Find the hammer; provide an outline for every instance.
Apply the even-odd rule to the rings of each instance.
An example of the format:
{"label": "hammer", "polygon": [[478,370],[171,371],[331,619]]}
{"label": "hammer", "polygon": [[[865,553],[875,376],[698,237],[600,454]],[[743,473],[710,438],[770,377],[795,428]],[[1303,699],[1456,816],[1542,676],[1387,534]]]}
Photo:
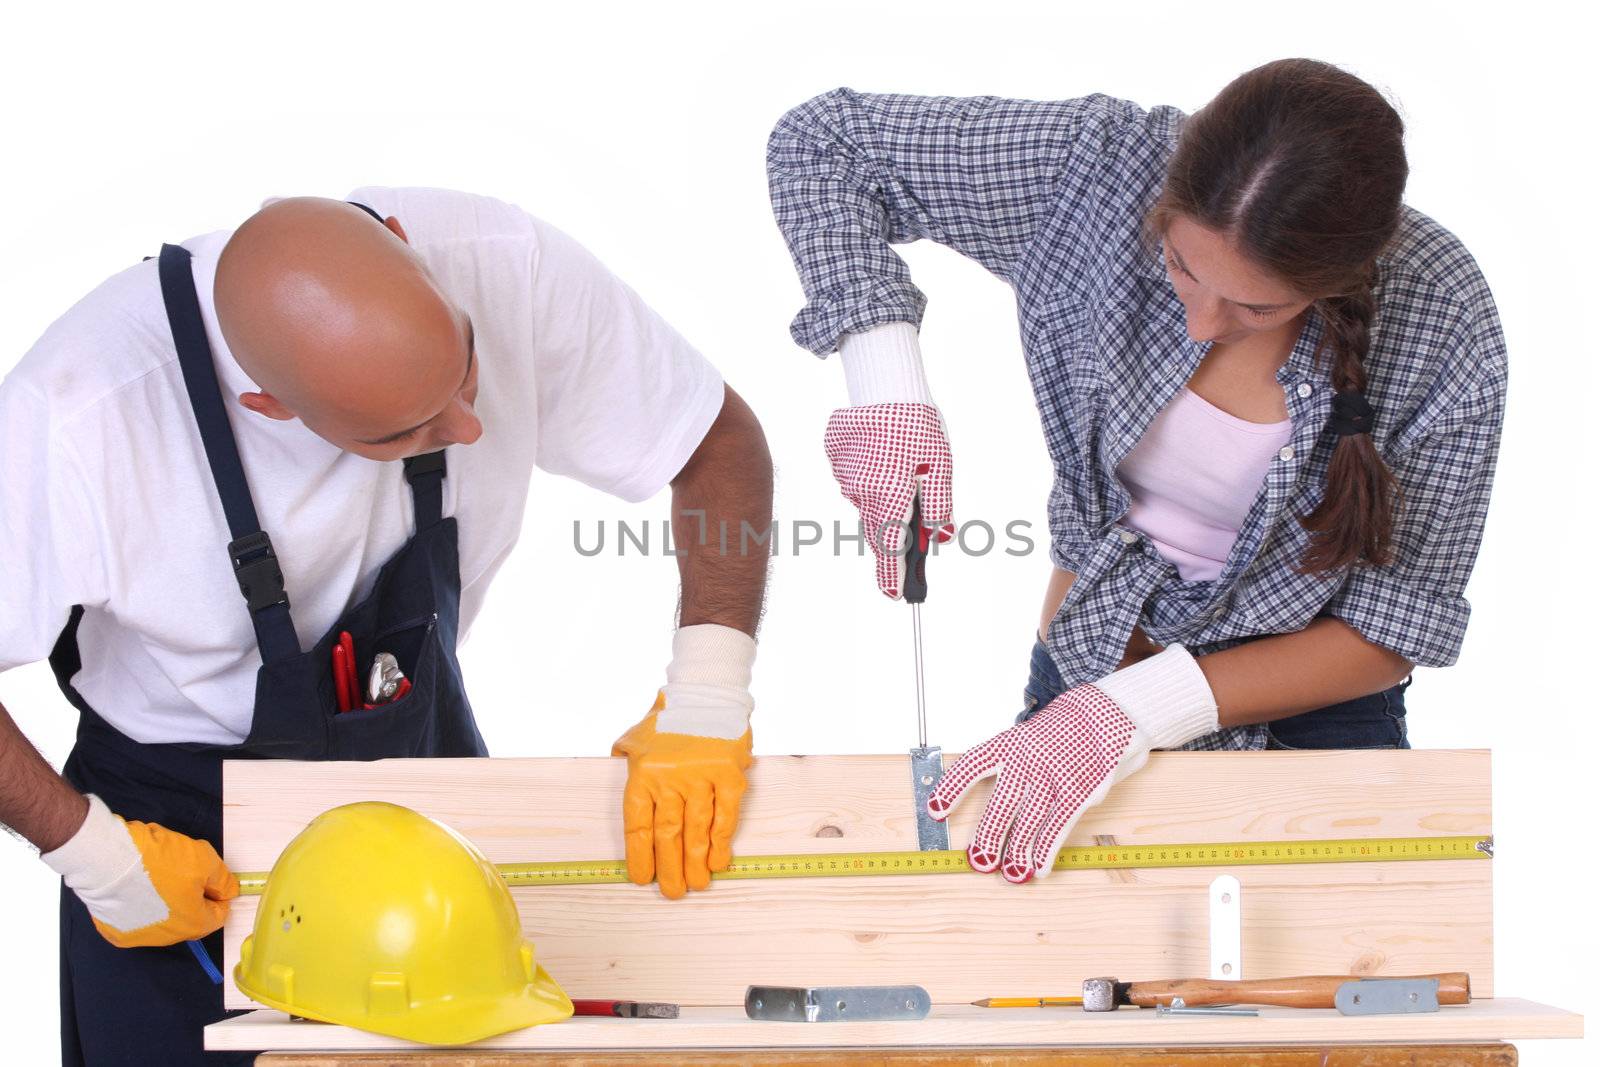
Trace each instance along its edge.
{"label": "hammer", "polygon": [[[1229,1004],[1243,1004],[1314,1008],[1334,1008],[1336,989],[1348,982],[1361,980],[1362,976],[1301,976],[1276,979],[1233,981],[1200,979],[1124,982],[1108,977],[1085,979],[1083,985],[1083,1010],[1090,1012],[1112,1011],[1123,1005],[1146,1007],[1171,1004],[1174,998],[1181,998],[1187,1007]],[[1466,1004],[1470,998],[1469,976],[1464,971],[1412,977],[1403,980],[1436,979],[1438,983],[1438,1004]]]}

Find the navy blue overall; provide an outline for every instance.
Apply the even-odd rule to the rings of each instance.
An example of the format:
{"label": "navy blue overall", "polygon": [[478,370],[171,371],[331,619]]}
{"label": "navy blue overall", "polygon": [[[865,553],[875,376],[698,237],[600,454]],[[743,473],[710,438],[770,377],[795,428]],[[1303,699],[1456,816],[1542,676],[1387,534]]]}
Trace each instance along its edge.
{"label": "navy blue overall", "polygon": [[[81,714],[76,742],[62,773],[77,789],[100,795],[110,809],[127,819],[153,822],[221,848],[221,760],[245,758],[369,760],[388,757],[483,756],[486,750],[470,709],[455,652],[460,588],[457,520],[441,517],[444,452],[415,457],[403,465],[413,497],[416,533],[383,567],[370,594],[335,623],[309,651],[300,651],[276,556],[259,523],[232,433],[195,292],[188,250],[166,244],[158,262],[162,294],[190,401],[233,541],[226,547],[253,620],[262,663],[257,676],[253,716],[247,739],[236,745],[134,742],[100,717],[71,685],[81,662],[75,634],[83,611],[76,607],[50,658],[61,689]],[[63,887],[61,899],[61,1019],[63,1064],[94,1066],[250,1063],[254,1054],[202,1053],[202,1026],[224,1017],[221,988],[207,973],[191,946],[118,949],[101,938],[79,898]],[[375,709],[337,713],[330,651],[342,629],[353,634],[362,680],[378,651],[393,652],[413,686],[405,697]],[[220,931],[203,941],[211,961],[221,962]]]}

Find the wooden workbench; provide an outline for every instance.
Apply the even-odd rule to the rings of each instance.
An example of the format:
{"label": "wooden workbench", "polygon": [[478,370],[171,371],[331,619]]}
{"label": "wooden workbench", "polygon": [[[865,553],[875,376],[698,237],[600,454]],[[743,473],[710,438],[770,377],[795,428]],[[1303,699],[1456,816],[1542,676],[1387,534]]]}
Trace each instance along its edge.
{"label": "wooden workbench", "polygon": [[[914,1067],[1209,1067],[1515,1067],[1518,1061],[1515,1047],[1499,1043],[1487,1045],[1416,1045],[1192,1048],[1155,1049],[1119,1048],[1048,1050],[1000,1047],[984,1050],[890,1050],[866,1048],[792,1052],[757,1050],[734,1052],[677,1052],[669,1058],[674,1067]],[[270,1053],[256,1058],[257,1067],[560,1067],[645,1067],[662,1063],[664,1056],[650,1053],[545,1053],[517,1052],[369,1053]]]}
{"label": "wooden workbench", "polygon": [[[261,1066],[394,1063],[486,1067],[503,1064],[741,1063],[1136,1064],[1510,1064],[1517,1054],[1505,1041],[1582,1036],[1580,1015],[1493,994],[1492,860],[1066,872],[1020,887],[975,874],[853,879],[722,881],[680,902],[664,901],[652,887],[607,884],[513,890],[540,961],[572,997],[666,1000],[685,1005],[679,1020],[578,1019],[494,1037],[463,1053],[431,1050],[382,1036],[256,1011],[207,1028],[208,1049],[270,1050]],[[1133,844],[1490,834],[1489,757],[1485,751],[1161,753],[1082,820],[1068,844]],[[225,858],[235,871],[264,870],[313,815],[337,804],[372,798],[409,805],[458,829],[498,862],[620,857],[621,759],[490,760],[227,764],[225,774]],[[979,997],[1075,993],[1084,977],[1110,973],[1126,979],[1206,975],[1207,886],[1218,873],[1233,873],[1242,881],[1244,978],[1321,972],[1374,976],[1467,970],[1478,1000],[1425,1015],[1353,1018],[1335,1012],[1263,1008],[1260,1018],[1164,1017],[1133,1009],[1096,1015],[1073,1009],[978,1009],[966,1003]],[[763,757],[755,764],[735,855],[904,850],[917,847],[906,757]],[[748,1021],[740,1008],[746,984],[906,984],[927,987],[936,1006],[928,1020],[912,1023],[795,1024]],[[256,910],[248,897],[236,902],[224,932],[229,972]],[[970,838],[989,788],[982,784],[952,818],[951,841],[958,846]],[[229,1006],[252,1007],[228,982]]]}
{"label": "wooden workbench", "polygon": [[[755,1049],[789,1056],[808,1049],[839,1057],[839,1049],[917,1049],[919,1056],[935,1051],[957,1052],[969,1057],[991,1055],[996,1048],[1028,1048],[1043,1053],[1095,1048],[1256,1046],[1429,1045],[1485,1044],[1507,1040],[1582,1037],[1582,1018],[1569,1012],[1512,998],[1496,998],[1419,1015],[1346,1017],[1331,1009],[1261,1008],[1259,1017],[1175,1017],[1133,1008],[1094,1014],[1077,1009],[986,1009],[963,1005],[938,1005],[925,1021],[889,1023],[784,1023],[749,1021],[741,1008],[685,1008],[678,1020],[632,1020],[586,1017],[491,1038],[474,1046],[471,1055],[512,1052],[672,1052],[675,1063],[685,1050],[739,1050],[747,1059]],[[284,1053],[418,1050],[413,1043],[312,1022],[291,1020],[281,1012],[262,1010],[214,1025],[208,1032],[208,1048],[269,1049]],[[439,1063],[475,1062],[440,1058]]]}

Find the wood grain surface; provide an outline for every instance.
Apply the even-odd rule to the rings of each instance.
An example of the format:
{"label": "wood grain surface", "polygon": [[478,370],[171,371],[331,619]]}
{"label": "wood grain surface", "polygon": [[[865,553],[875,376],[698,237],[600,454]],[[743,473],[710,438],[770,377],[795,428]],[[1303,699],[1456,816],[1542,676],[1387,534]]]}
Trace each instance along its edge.
{"label": "wood grain surface", "polygon": [[[540,960],[573,997],[667,1000],[689,1005],[740,1005],[747,984],[922,984],[938,1004],[958,1004],[988,996],[1075,994],[1084,977],[1109,974],[1127,980],[1206,976],[1207,886],[1221,869],[1069,871],[1020,887],[975,874],[863,879],[724,881],[676,903],[632,885],[524,888],[512,891]],[[1490,834],[1490,755],[1481,751],[1384,751],[1342,752],[1160,753],[1079,823],[1070,844],[1120,844]],[[460,830],[497,862],[616,858],[622,855],[620,800],[625,761],[609,759],[484,759],[342,763],[230,762],[225,769],[225,860],[236,871],[267,870],[285,844],[317,813],[341,803],[379,798],[411,806]],[[1243,978],[1342,973],[1372,975],[1468,970],[1476,997],[1493,996],[1491,861],[1236,867],[1243,889]],[[908,758],[901,756],[761,757],[754,768],[734,853],[743,855],[915,849]],[[237,900],[224,930],[229,971],[254,918],[255,900]],[[983,808],[986,782],[951,817],[951,844],[964,847]],[[228,1006],[251,1006],[228,982]]]}
{"label": "wood grain surface", "polygon": [[560,1067],[644,1067],[670,1062],[675,1067],[735,1067],[751,1063],[771,1067],[911,1067],[1212,1067],[1516,1067],[1518,1059],[1514,1046],[1499,1043],[1480,1045],[1396,1045],[1281,1048],[1145,1049],[1141,1048],[1050,1050],[1017,1048],[945,1050],[848,1049],[795,1051],[774,1049],[721,1052],[627,1053],[607,1052],[524,1052],[270,1053],[256,1058],[256,1067]]}

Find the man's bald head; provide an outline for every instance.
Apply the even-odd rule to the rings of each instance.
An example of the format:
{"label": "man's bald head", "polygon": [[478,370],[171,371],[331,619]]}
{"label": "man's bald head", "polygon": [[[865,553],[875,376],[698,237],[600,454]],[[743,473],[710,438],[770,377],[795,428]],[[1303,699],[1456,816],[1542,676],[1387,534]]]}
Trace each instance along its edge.
{"label": "man's bald head", "polygon": [[438,288],[394,218],[381,225],[361,209],[344,202],[318,198],[292,198],[273,202],[250,218],[230,238],[218,263],[214,293],[219,325],[233,355],[262,392],[241,398],[252,409],[275,418],[298,417],[316,433],[341,446],[379,459],[421,451],[413,440],[402,448],[390,440],[409,430],[444,429],[426,443],[435,448],[478,433],[469,396],[461,396],[475,382],[470,321]]}

